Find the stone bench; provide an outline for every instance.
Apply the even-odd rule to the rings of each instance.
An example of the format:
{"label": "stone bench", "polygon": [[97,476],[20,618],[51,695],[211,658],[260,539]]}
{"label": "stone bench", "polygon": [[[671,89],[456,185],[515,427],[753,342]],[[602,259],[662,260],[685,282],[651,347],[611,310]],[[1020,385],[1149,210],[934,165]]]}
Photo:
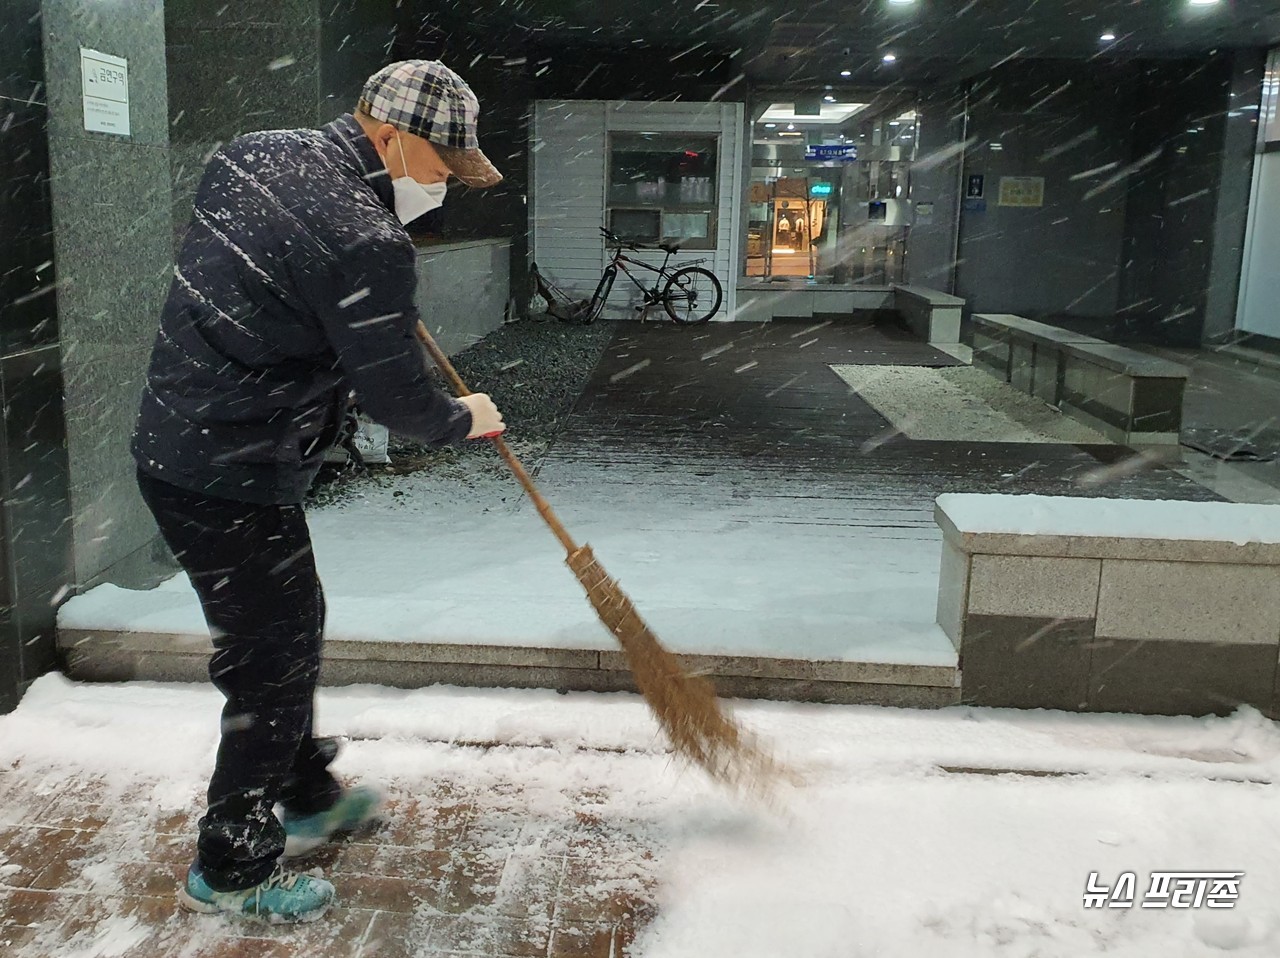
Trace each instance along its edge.
{"label": "stone bench", "polygon": [[1182,406],[1187,378],[1186,368],[1140,351],[1009,314],[974,314],[973,319],[973,364],[1093,427],[1115,441],[1129,445],[1177,445],[1182,423]]}
{"label": "stone bench", "polygon": [[894,308],[909,329],[929,343],[951,345],[960,343],[961,314],[965,303],[964,299],[922,287],[894,285]]}
{"label": "stone bench", "polygon": [[944,536],[937,621],[957,647],[961,672],[961,701],[973,705],[1160,714],[1227,714],[1243,703],[1275,715],[1280,654],[1280,505],[956,494],[939,496],[934,514]]}

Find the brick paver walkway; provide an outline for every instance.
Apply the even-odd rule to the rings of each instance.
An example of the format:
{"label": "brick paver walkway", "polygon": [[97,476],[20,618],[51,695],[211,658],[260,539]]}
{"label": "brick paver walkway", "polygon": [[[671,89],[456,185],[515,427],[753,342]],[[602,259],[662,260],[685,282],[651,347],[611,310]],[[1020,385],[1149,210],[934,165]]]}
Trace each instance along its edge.
{"label": "brick paver walkway", "polygon": [[201,796],[193,792],[189,812],[159,813],[149,806],[152,788],[141,782],[135,794],[111,796],[97,779],[51,792],[39,776],[19,768],[0,771],[0,954],[17,958],[281,958],[288,956],[413,956],[417,958],[482,955],[516,958],[621,958],[654,912],[656,839],[643,822],[614,819],[601,804],[602,794],[587,789],[573,797],[571,814],[550,819],[527,801],[521,786],[512,782],[491,789],[444,778],[419,795],[393,784],[385,820],[377,829],[328,847],[302,862],[303,868],[318,868],[338,886],[340,904],[318,923],[302,926],[249,925],[224,918],[191,915],[179,909],[173,893],[191,858]]}

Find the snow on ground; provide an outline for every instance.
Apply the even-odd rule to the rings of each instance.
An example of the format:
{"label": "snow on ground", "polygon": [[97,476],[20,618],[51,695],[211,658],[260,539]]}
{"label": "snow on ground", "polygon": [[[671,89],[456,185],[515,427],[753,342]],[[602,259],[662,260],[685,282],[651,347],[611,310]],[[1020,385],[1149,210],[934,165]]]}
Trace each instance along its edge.
{"label": "snow on ground", "polygon": [[1057,443],[1108,445],[1113,443],[1106,436],[979,368],[970,365],[944,368],[864,364],[860,365],[832,365],[830,369],[904,435],[911,439],[949,441],[960,435],[973,442]]}
{"label": "snow on ground", "polygon": [[[709,494],[694,501],[673,496],[664,476],[645,473],[620,496],[616,469],[605,487],[570,463],[543,477],[546,494],[574,536],[591,544],[598,558],[626,590],[658,634],[676,651],[927,665],[955,666],[954,648],[934,622],[941,538],[928,518],[926,527],[871,531],[848,520],[860,504],[803,498],[804,516],[780,517],[777,490],[755,486],[748,498]],[[308,516],[328,602],[327,635],[330,639],[481,644],[546,648],[609,649],[614,647],[566,566],[558,544],[511,478],[470,457],[453,466],[400,478]],[[59,627],[205,635],[199,604],[184,575],[146,593],[105,585],[68,601],[59,612]]]}
{"label": "snow on ground", "polygon": [[[1280,951],[1280,808],[1273,783],[1280,774],[1280,729],[1250,709],[1223,720],[954,709],[935,712],[767,703],[738,704],[737,713],[806,776],[805,785],[784,790],[775,810],[738,801],[670,762],[641,703],[633,697],[438,688],[408,692],[352,687],[321,692],[320,731],[354,737],[339,761],[344,773],[411,789],[445,777],[482,789],[519,785],[517,814],[532,822],[564,816],[585,791],[595,794],[594,814],[642,824],[652,858],[642,866],[657,882],[659,913],[631,951],[642,958],[737,958],[898,956],[1060,958],[1087,956],[1271,956]],[[103,775],[121,795],[148,783],[156,807],[178,808],[197,791],[212,759],[220,700],[212,688],[155,685],[83,686],[50,675],[38,680],[14,714],[0,718],[0,768],[14,767],[44,790],[86,775]],[[1151,870],[1243,870],[1240,899],[1234,910],[1084,909],[1082,898],[1089,871],[1109,884],[1123,871],[1137,872],[1140,896]],[[942,767],[1055,771],[1054,776],[953,774]],[[22,812],[0,807],[0,821]]]}

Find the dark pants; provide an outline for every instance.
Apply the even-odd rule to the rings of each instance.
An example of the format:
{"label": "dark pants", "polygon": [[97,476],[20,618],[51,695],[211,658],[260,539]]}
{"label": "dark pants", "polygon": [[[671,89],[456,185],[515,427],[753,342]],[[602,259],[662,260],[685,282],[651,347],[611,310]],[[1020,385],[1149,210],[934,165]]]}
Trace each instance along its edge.
{"label": "dark pants", "polygon": [[259,883],[269,876],[284,848],[284,831],[272,811],[277,802],[297,814],[312,814],[332,806],[342,789],[327,768],[336,753],[336,742],[312,737],[313,699],[318,677],[325,606],[302,506],[258,505],[191,493],[139,473],[139,486],[165,540],[189,576],[201,602],[216,649],[210,663],[210,678],[226,698],[215,770],[209,786],[207,814],[199,821],[198,862],[208,884],[217,890],[235,890]]}

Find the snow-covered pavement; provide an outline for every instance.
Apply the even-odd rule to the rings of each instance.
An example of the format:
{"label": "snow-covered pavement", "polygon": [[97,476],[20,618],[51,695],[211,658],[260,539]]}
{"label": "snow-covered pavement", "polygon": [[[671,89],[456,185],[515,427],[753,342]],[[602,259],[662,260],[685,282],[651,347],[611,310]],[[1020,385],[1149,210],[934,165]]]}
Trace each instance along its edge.
{"label": "snow-covered pavement", "polygon": [[[866,504],[843,490],[803,489],[756,476],[735,498],[733,480],[746,475],[740,465],[708,462],[722,473],[714,482],[675,470],[668,474],[614,469],[606,477],[590,465],[563,461],[543,470],[545,491],[574,536],[591,543],[599,560],[622,584],[663,640],[680,652],[955,667],[955,649],[934,621],[941,538],[926,505],[886,510],[893,528],[867,527]],[[390,641],[597,650],[615,647],[563,562],[564,553],[510,477],[468,461],[454,468],[405,476],[362,491],[356,499],[311,512],[308,517],[328,604],[328,639],[370,642]],[[185,576],[179,575],[152,591],[133,591],[105,584],[67,601],[59,611],[59,628],[207,636],[199,603]]]}
{"label": "snow-covered pavement", "polygon": [[[442,786],[471,796],[473,810],[460,840],[497,865],[488,880],[454,871],[453,886],[489,882],[493,895],[444,918],[437,902],[412,899],[399,925],[381,926],[355,902],[344,920],[368,923],[354,945],[315,950],[317,930],[275,933],[275,953],[434,956],[444,954],[632,955],[647,958],[970,956],[1270,956],[1280,952],[1280,808],[1273,783],[1280,775],[1280,729],[1249,709],[1223,720],[949,709],[940,712],[743,702],[736,711],[806,778],[769,809],[739,801],[671,762],[641,702],[633,697],[438,688],[402,693],[364,687],[321,692],[321,731],[352,737],[339,765],[347,775],[382,781],[399,797],[437,795]],[[84,686],[46,675],[0,726],[0,829],[12,831],[39,819],[39,806],[82,781],[100,782],[101,839],[86,844],[73,886],[106,902],[93,921],[25,929],[20,956],[202,955],[231,931],[222,922],[127,909],[121,870],[160,822],[192,812],[215,748],[219,698],[199,686]],[[1152,871],[1244,872],[1234,909],[1142,908]],[[608,939],[596,948],[569,928],[587,903],[618,894],[644,904],[633,939]],[[610,839],[610,878],[571,878],[571,866],[543,879],[529,863],[572,856],[565,837],[587,820]],[[416,846],[408,804],[400,803],[384,831],[362,841],[383,882],[396,878],[395,858],[377,858],[378,843]],[[1083,896],[1090,871],[1106,885],[1133,871],[1138,899],[1132,908],[1084,908]],[[23,867],[0,863],[0,885],[23,887]],[[522,910],[520,948],[507,936],[512,901]],[[16,891],[0,891],[0,942],[15,929],[3,917]],[[454,938],[459,919],[470,929],[465,947]],[[420,854],[450,854],[422,840]]]}

